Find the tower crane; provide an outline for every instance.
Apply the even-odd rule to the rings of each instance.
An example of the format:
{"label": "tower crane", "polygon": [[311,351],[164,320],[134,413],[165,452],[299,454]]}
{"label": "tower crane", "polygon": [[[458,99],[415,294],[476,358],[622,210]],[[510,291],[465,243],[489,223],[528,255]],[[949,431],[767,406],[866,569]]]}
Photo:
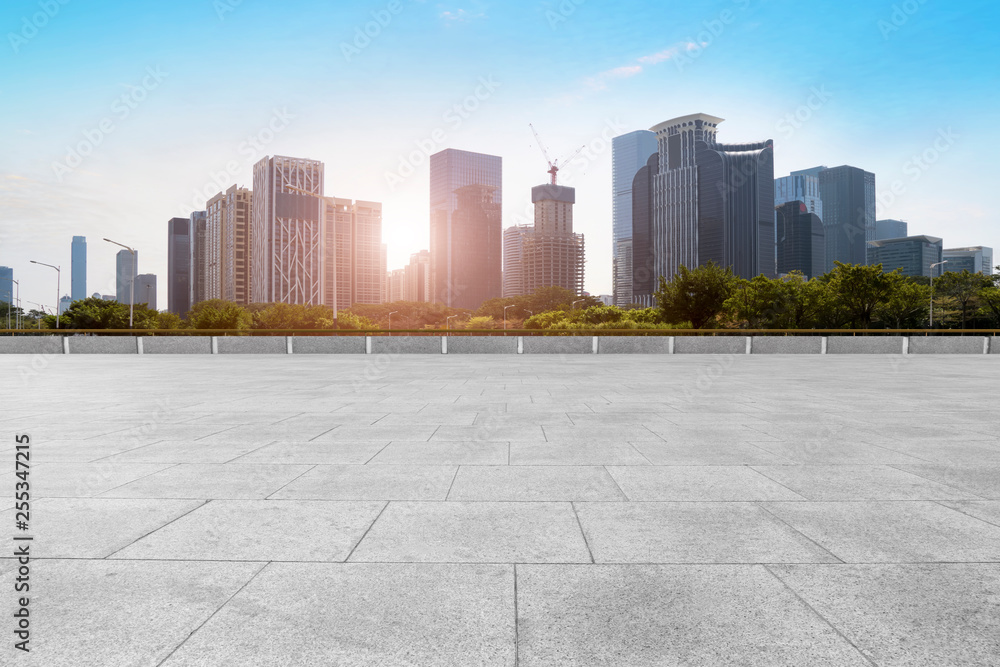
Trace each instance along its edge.
{"label": "tower crane", "polygon": [[[530,122],[529,127],[531,128],[537,143],[545,159],[548,163],[550,168],[548,172],[551,176],[551,185],[557,185],[557,175],[560,169],[560,161],[555,161],[551,160],[547,151],[538,133]],[[564,165],[579,155],[586,147],[584,144],[569,157],[564,159],[561,164]]]}

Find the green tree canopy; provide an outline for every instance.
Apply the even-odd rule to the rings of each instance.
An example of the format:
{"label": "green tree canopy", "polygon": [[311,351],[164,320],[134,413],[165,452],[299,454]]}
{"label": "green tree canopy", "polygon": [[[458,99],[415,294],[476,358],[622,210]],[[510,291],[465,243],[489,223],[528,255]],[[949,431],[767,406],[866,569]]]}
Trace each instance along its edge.
{"label": "green tree canopy", "polygon": [[723,311],[727,300],[731,297],[737,281],[730,268],[724,269],[713,261],[692,270],[682,265],[672,280],[668,282],[662,275],[659,280],[659,287],[655,294],[664,322],[671,323],[690,322],[693,328],[703,328],[717,318]]}

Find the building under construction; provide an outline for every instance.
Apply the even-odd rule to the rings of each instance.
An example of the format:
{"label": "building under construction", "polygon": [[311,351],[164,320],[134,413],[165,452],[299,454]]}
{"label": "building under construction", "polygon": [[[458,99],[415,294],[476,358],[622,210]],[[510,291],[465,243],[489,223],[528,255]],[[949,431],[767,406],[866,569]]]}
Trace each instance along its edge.
{"label": "building under construction", "polygon": [[585,247],[583,234],[573,233],[573,205],[575,201],[575,188],[548,184],[532,188],[532,201],[535,207],[534,230],[522,236],[521,261],[521,277],[524,294],[531,294],[538,288],[558,286],[568,289],[578,295],[583,294],[584,280]]}

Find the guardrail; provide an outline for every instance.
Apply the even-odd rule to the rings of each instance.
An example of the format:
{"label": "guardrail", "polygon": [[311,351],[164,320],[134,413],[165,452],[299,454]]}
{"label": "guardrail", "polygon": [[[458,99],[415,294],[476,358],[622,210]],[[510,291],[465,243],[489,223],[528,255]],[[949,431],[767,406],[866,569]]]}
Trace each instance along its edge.
{"label": "guardrail", "polygon": [[43,335],[0,336],[0,354],[192,354],[215,355],[238,354],[613,354],[755,354],[1000,354],[1000,336],[994,330],[967,330],[958,335],[904,335],[895,330],[849,332],[845,335],[827,335],[821,330],[812,330],[806,335],[775,334],[772,329],[761,335],[748,330],[727,330],[720,332],[666,330],[665,334],[647,335],[608,335],[605,329],[598,335],[577,331],[570,335],[554,336],[535,331],[530,336],[518,331],[488,335],[475,335],[480,332],[448,332],[420,330],[419,335],[401,335],[409,332],[397,331],[376,336],[354,331],[352,335],[290,335],[285,331],[246,336],[213,334],[205,329],[201,334],[169,335],[153,330],[140,332],[116,331],[117,335],[70,335],[53,332]]}
{"label": "guardrail", "polygon": [[421,336],[747,336],[886,336],[890,335],[927,336],[956,336],[977,335],[1000,336],[1000,328],[984,329],[510,329],[506,330],[488,329],[398,329],[394,330],[376,329],[340,329],[334,330],[314,329],[68,329],[0,329],[0,334],[30,337],[39,336],[93,335],[116,336],[313,336],[324,337],[397,336],[401,334]]}

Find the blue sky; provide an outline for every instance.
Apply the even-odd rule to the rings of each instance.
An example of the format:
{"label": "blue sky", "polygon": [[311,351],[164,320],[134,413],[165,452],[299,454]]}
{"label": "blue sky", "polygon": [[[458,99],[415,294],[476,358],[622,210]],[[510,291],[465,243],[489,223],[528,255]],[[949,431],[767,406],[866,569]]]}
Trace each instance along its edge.
{"label": "blue sky", "polygon": [[409,0],[365,2],[194,0],[160,3],[8,0],[0,12],[0,265],[14,266],[25,300],[53,303],[52,271],[28,264],[29,259],[63,265],[68,289],[71,236],[86,235],[89,243],[88,292],[113,293],[114,247],[99,240],[106,236],[139,248],[139,270],[160,276],[159,306],[165,306],[166,220],[199,207],[221,185],[250,184],[253,161],[271,153],[324,160],[327,194],[382,202],[391,269],[428,244],[428,153],[452,146],[504,157],[504,226],[530,219],[530,187],[545,182],[547,167],[527,125],[533,122],[554,158],[588,147],[562,174],[563,182],[577,187],[576,228],[587,235],[587,289],[596,294],[611,290],[611,136],[698,111],[723,117],[720,141],[775,140],[776,175],[821,164],[850,164],[876,172],[880,217],[907,219],[911,232],[943,236],[946,247],[982,244],[1000,248],[998,217],[992,201],[1000,78],[997,2],[929,0],[801,3],[788,0],[719,0],[710,2]]}

